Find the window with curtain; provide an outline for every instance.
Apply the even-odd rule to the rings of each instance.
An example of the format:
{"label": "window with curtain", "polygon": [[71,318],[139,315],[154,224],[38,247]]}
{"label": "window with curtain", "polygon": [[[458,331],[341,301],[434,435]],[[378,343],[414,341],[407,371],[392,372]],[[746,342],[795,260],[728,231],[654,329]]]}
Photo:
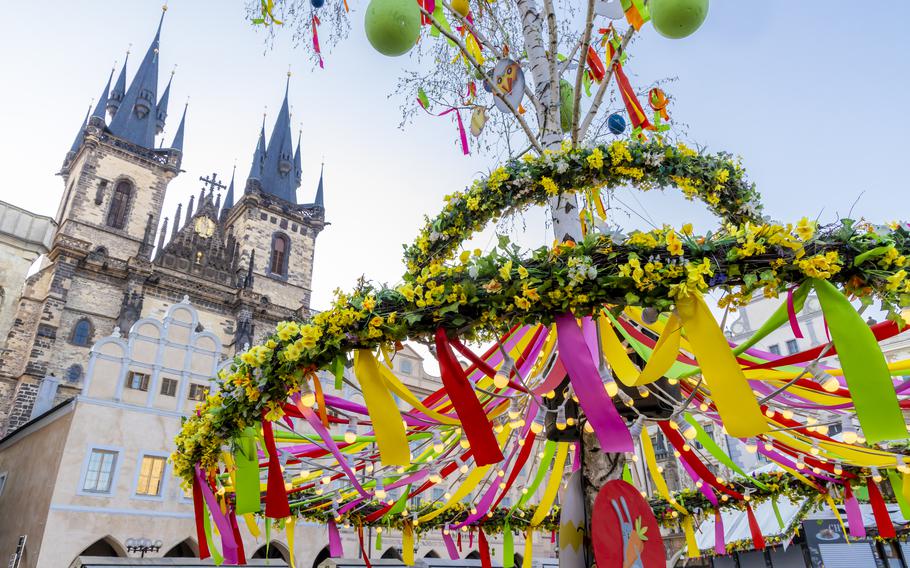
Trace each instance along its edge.
{"label": "window with curtain", "polygon": [[273,239],[270,263],[270,272],[276,275],[287,276],[287,264],[289,248],[290,243],[288,237],[283,234],[276,234]]}
{"label": "window with curtain", "polygon": [[143,456],[137,485],[136,494],[148,496],[159,496],[161,493],[161,483],[163,476],[166,462],[166,458],[158,456]]}
{"label": "window with curtain", "polygon": [[96,449],[92,449],[90,455],[83,486],[84,491],[96,493],[110,493],[113,475],[118,453],[110,450]]}
{"label": "window with curtain", "polygon": [[118,229],[123,229],[126,224],[128,209],[132,195],[132,187],[130,182],[122,181],[117,184],[113,194],[110,208],[108,214],[106,224],[111,227]]}

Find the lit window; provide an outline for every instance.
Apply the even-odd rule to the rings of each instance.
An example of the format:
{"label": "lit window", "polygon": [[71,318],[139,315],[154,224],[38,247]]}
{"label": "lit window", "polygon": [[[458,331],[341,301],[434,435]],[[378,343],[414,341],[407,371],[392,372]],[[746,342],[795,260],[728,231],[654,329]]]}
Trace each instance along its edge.
{"label": "lit window", "polygon": [[128,389],[143,391],[148,391],[149,387],[149,375],[137,372],[131,372],[128,376],[126,385]]}
{"label": "lit window", "polygon": [[109,493],[111,489],[113,473],[116,464],[117,456],[117,452],[113,451],[97,449],[92,449],[83,486],[84,491],[96,493]]}
{"label": "lit window", "polygon": [[786,343],[788,354],[794,354],[798,352],[798,345],[797,340],[793,339],[791,339],[786,342]]}
{"label": "lit window", "polygon": [[776,344],[774,345],[769,346],[769,352],[775,355],[780,355],[780,346]]}
{"label": "lit window", "polygon": [[197,401],[204,401],[206,396],[206,392],[208,388],[208,385],[194,384],[190,384],[189,393],[189,399]]}
{"label": "lit window", "polygon": [[118,229],[124,229],[126,222],[128,209],[132,192],[132,187],[127,181],[120,181],[117,185],[113,194],[110,208],[108,214],[106,224],[111,227]]}
{"label": "lit window", "polygon": [[270,262],[270,272],[276,275],[285,276],[287,273],[287,264],[289,245],[289,241],[287,236],[279,233],[274,236],[272,244],[272,248]]}
{"label": "lit window", "polygon": [[402,373],[411,375],[413,368],[412,361],[408,359],[402,359],[400,367]]}
{"label": "lit window", "polygon": [[136,494],[150,496],[159,496],[161,493],[161,483],[167,458],[155,456],[143,456],[137,485]]}
{"label": "lit window", "polygon": [[168,396],[172,397],[176,395],[176,391],[178,383],[178,381],[173,379],[165,378],[162,381],[161,387],[160,394],[164,396]]}
{"label": "lit window", "polygon": [[71,337],[71,343],[80,346],[88,346],[92,335],[92,327],[91,322],[87,319],[81,319],[76,324],[73,329]]}

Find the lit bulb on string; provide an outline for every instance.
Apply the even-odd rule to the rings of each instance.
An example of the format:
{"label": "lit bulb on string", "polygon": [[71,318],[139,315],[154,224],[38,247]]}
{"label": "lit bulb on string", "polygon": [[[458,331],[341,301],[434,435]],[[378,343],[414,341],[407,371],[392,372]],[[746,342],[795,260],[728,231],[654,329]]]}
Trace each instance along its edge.
{"label": "lit bulb on string", "polygon": [[433,450],[437,455],[442,453],[445,447],[440,438],[439,433],[434,431],[432,435],[432,444]]}
{"label": "lit bulb on string", "polygon": [[745,448],[747,452],[751,454],[755,454],[758,450],[758,446],[756,440],[752,438],[748,438],[745,443]]}
{"label": "lit bulb on string", "polygon": [[518,418],[521,414],[520,402],[517,396],[511,399],[508,411],[508,415],[510,419],[514,420]]}
{"label": "lit bulb on string", "polygon": [[501,365],[495,374],[493,380],[494,385],[498,390],[507,387],[514,367],[514,361],[507,355],[506,355]]}
{"label": "lit bulb on string", "polygon": [[835,463],[833,467],[833,473],[838,476],[842,475],[843,471],[843,467],[838,463]]}
{"label": "lit bulb on string", "polygon": [[350,417],[348,425],[344,434],[344,441],[349,444],[356,442],[357,437],[357,433],[358,419],[355,417]]}
{"label": "lit bulb on string", "polygon": [[812,375],[814,381],[820,385],[824,391],[831,393],[836,392],[840,387],[838,380],[833,376],[821,370],[818,362],[813,362],[810,366],[806,368],[806,372]]}
{"label": "lit bulb on string", "polygon": [[699,406],[699,410],[702,412],[707,412],[709,409],[710,408],[708,404],[704,402],[702,402]]}
{"label": "lit bulb on string", "polygon": [[697,430],[694,425],[687,422],[683,426],[681,432],[684,438],[688,440],[694,440],[697,436]]}
{"label": "lit bulb on string", "polygon": [[819,455],[820,451],[819,444],[817,440],[813,440],[811,450],[810,448],[810,453],[814,456],[815,456]]}
{"label": "lit bulb on string", "polygon": [[872,467],[871,470],[871,476],[873,481],[877,483],[881,482],[883,478],[882,477],[877,467]]}
{"label": "lit bulb on string", "polygon": [[605,390],[610,397],[614,397],[619,392],[619,388],[613,376],[612,370],[609,364],[602,364],[600,369],[599,369],[602,382],[604,385]]}
{"label": "lit bulb on string", "polygon": [[558,406],[557,415],[555,421],[555,425],[557,429],[561,431],[566,429],[567,425],[566,421],[566,417],[565,404]]}
{"label": "lit bulb on string", "polygon": [[430,469],[428,478],[430,482],[436,484],[441,482],[442,478],[437,468],[434,467]]}
{"label": "lit bulb on string", "polygon": [[859,436],[849,416],[845,416],[842,420],[841,424],[842,426],[842,439],[845,444],[856,444],[859,438]]}
{"label": "lit bulb on string", "polygon": [[769,441],[764,442],[764,446],[765,450],[769,452],[773,450],[774,449],[773,442]]}
{"label": "lit bulb on string", "polygon": [[316,401],[316,396],[309,385],[308,381],[304,380],[301,387],[300,396],[300,401],[306,408],[311,408],[315,405]]}
{"label": "lit bulb on string", "polygon": [[896,455],[897,470],[902,473],[910,473],[910,468],[905,462],[902,455]]}
{"label": "lit bulb on string", "polygon": [[632,397],[625,393],[625,391],[620,390],[618,394],[620,398],[625,405],[630,408],[634,407],[634,400]]}
{"label": "lit bulb on string", "polygon": [[782,415],[785,420],[790,420],[792,419],[794,415],[793,411],[789,409],[786,409],[782,411]]}
{"label": "lit bulb on string", "polygon": [[384,488],[383,484],[381,480],[377,480],[375,485],[374,494],[377,499],[382,500],[386,498],[387,494]]}
{"label": "lit bulb on string", "polygon": [[466,438],[462,438],[459,442],[459,444],[461,448],[466,450],[470,448],[470,443],[468,439]]}
{"label": "lit bulb on string", "polygon": [[641,385],[637,387],[637,389],[638,395],[642,398],[646,398],[650,396],[650,391],[646,386],[642,385]]}

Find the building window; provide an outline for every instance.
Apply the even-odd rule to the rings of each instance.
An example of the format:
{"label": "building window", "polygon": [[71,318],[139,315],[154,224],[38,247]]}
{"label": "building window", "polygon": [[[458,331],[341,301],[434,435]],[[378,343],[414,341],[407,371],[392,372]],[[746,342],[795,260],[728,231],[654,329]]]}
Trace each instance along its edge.
{"label": "building window", "polygon": [[109,493],[111,489],[113,474],[116,464],[117,456],[117,452],[108,450],[97,449],[93,449],[90,456],[83,485],[83,490],[87,492],[98,493]]}
{"label": "building window", "polygon": [[113,194],[110,207],[107,218],[106,224],[111,227],[117,229],[123,229],[126,223],[128,210],[131,198],[132,191],[132,187],[130,183],[126,181],[122,181],[117,184]]}
{"label": "building window", "polygon": [[402,359],[400,366],[401,372],[409,375],[413,373],[413,368],[412,361],[408,359]]}
{"label": "building window", "polygon": [[66,376],[66,380],[71,383],[77,383],[82,380],[83,376],[83,369],[81,365],[77,364],[73,364],[67,369]]}
{"label": "building window", "polygon": [[208,388],[207,385],[196,384],[190,384],[189,393],[189,399],[197,401],[204,401],[206,396],[206,392]]}
{"label": "building window", "polygon": [[75,345],[82,346],[88,346],[91,340],[93,334],[92,325],[90,320],[83,318],[76,323],[72,331],[70,342]]}
{"label": "building window", "polygon": [[769,352],[775,355],[780,355],[780,346],[776,344],[769,346]]}
{"label": "building window", "polygon": [[288,237],[281,233],[277,233],[273,236],[270,262],[270,273],[275,275],[286,276],[287,274],[288,255],[290,244]]}
{"label": "building window", "polygon": [[161,484],[163,477],[166,462],[166,458],[157,456],[143,456],[140,468],[136,491],[136,495],[155,496],[161,495]]}
{"label": "building window", "polygon": [[4,491],[8,476],[8,472],[2,472],[4,473],[0,473],[0,496],[2,496]]}
{"label": "building window", "polygon": [[173,397],[176,395],[176,391],[178,383],[176,379],[163,378],[162,380],[160,394],[164,396],[168,396]]}
{"label": "building window", "polygon": [[798,352],[798,345],[797,340],[793,339],[787,341],[786,343],[788,354],[794,354]]}
{"label": "building window", "polygon": [[130,389],[142,391],[148,391],[149,387],[149,375],[147,374],[136,372],[130,372],[127,378],[126,386]]}

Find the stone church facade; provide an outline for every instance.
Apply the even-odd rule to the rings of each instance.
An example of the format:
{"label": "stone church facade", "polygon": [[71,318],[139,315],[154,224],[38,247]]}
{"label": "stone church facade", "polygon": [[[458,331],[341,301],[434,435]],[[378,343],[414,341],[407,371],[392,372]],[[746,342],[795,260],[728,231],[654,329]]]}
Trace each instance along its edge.
{"label": "stone church facade", "polygon": [[169,183],[180,174],[184,147],[186,108],[172,141],[158,141],[167,121],[171,84],[169,80],[159,98],[158,71],[161,23],[136,72],[127,87],[127,64],[108,80],[95,107],[86,116],[59,172],[64,186],[48,249],[37,272],[27,278],[17,301],[8,304],[9,332],[0,339],[0,435],[16,429],[33,417],[34,401],[46,379],[60,385],[54,396],[59,401],[80,393],[92,343],[119,330],[125,337],[139,318],[162,314],[187,297],[199,311],[199,330],[212,331],[220,340],[227,357],[269,333],[278,321],[308,315],[315,243],[326,222],[321,178],[313,203],[298,204],[297,193],[301,180],[300,139],[294,150],[287,91],[268,140],[264,123],[260,131],[247,180],[235,190],[234,177],[226,188],[214,175],[203,179],[203,189],[169,219],[162,209]]}

